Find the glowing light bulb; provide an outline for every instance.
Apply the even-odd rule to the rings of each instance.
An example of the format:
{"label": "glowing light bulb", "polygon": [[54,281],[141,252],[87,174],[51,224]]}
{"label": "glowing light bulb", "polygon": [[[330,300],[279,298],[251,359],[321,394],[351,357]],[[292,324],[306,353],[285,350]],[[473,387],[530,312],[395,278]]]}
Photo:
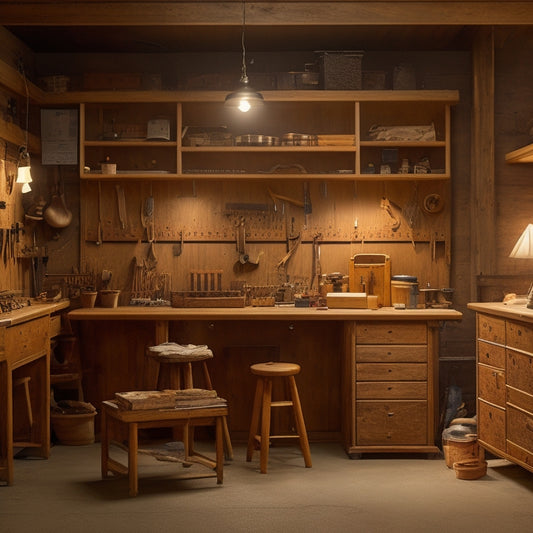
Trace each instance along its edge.
{"label": "glowing light bulb", "polygon": [[251,108],[251,106],[248,100],[244,98],[242,99],[241,99],[239,103],[238,108],[241,112],[248,112]]}

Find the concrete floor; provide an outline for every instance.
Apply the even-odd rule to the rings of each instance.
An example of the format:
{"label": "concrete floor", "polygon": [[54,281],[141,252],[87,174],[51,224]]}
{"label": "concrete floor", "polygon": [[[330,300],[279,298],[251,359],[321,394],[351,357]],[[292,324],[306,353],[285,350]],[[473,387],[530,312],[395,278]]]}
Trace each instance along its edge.
{"label": "concrete floor", "polygon": [[251,463],[245,463],[245,447],[236,446],[234,460],[224,467],[224,485],[216,485],[216,479],[176,480],[178,475],[191,471],[178,464],[158,461],[146,456],[140,458],[139,495],[135,498],[128,497],[127,479],[123,478],[100,479],[100,444],[82,446],[54,446],[49,460],[27,458],[15,460],[15,485],[0,487],[0,531],[4,533],[37,532],[49,533],[164,532],[377,532],[524,532],[533,530],[533,473],[499,459],[490,459],[487,476],[471,481],[458,480],[442,459],[419,457],[381,457],[365,456],[359,460],[350,460],[338,444],[312,444],[313,468],[305,469],[301,456],[295,447],[272,448],[268,475],[258,473],[258,457]]}

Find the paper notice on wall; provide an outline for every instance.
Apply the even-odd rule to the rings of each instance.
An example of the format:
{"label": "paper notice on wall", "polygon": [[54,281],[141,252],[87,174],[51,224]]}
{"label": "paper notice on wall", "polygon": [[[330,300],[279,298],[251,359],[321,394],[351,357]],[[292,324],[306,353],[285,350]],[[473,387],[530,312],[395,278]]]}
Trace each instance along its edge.
{"label": "paper notice on wall", "polygon": [[76,165],[78,162],[78,109],[41,109],[41,127],[42,161],[42,165]]}

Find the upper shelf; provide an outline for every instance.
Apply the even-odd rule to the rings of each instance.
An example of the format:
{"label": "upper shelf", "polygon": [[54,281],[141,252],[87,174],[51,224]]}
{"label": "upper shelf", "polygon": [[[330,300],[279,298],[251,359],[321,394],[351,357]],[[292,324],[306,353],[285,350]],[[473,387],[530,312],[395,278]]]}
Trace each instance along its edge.
{"label": "upper shelf", "polygon": [[530,144],[513,151],[506,154],[505,159],[506,163],[533,163],[533,143]]}
{"label": "upper shelf", "polygon": [[[327,90],[281,90],[279,91],[262,91],[265,102],[312,102],[345,101],[420,102],[427,101],[454,104],[459,102],[459,90],[381,90],[375,91],[363,90],[359,91]],[[67,92],[58,94],[46,93],[46,104],[52,105],[61,104],[102,103],[138,103],[149,102],[158,103],[195,102],[214,103],[219,102],[223,105],[227,92],[217,91],[91,91]]]}

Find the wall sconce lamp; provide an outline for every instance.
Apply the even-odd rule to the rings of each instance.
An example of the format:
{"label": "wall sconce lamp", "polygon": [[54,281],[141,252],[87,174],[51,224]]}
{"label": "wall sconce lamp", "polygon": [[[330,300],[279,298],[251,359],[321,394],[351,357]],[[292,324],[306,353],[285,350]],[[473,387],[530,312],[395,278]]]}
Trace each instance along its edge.
{"label": "wall sconce lamp", "polygon": [[[509,256],[510,258],[527,259],[533,259],[533,224],[528,224],[516,243]],[[528,291],[526,307],[533,310],[533,282]]]}
{"label": "wall sconce lamp", "polygon": [[251,109],[261,107],[264,103],[264,99],[261,93],[254,90],[249,84],[249,79],[247,75],[246,64],[245,31],[245,3],[243,0],[243,18],[241,38],[242,56],[242,60],[240,86],[238,90],[229,94],[226,96],[224,105],[229,108],[236,108],[243,112],[247,112]]}
{"label": "wall sconce lamp", "polygon": [[26,193],[31,191],[31,187],[29,184],[32,182],[31,171],[30,157],[27,151],[26,147],[22,146],[19,149],[19,154],[17,174],[16,183],[22,183],[23,185],[21,192]]}

